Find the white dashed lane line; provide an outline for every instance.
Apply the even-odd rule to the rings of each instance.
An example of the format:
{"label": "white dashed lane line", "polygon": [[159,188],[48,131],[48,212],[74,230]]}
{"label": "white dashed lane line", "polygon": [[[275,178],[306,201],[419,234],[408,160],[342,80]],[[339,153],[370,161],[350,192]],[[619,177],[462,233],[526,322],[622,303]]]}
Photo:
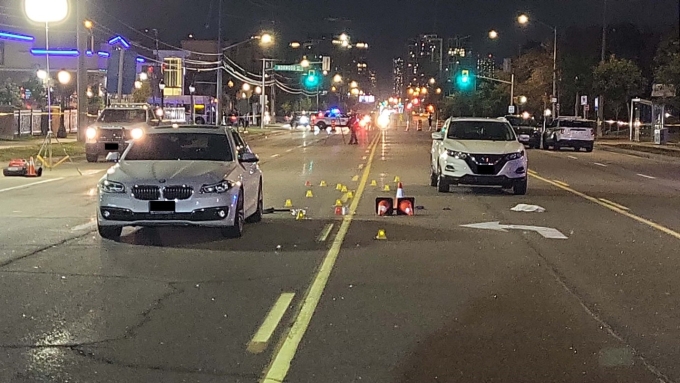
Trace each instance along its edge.
{"label": "white dashed lane line", "polygon": [[606,166],[608,165],[604,164],[598,162],[593,163],[598,166],[604,167],[608,167]]}
{"label": "white dashed lane line", "polygon": [[638,173],[637,175],[641,177],[647,178],[650,179],[656,179],[656,177],[651,176],[643,174]]}

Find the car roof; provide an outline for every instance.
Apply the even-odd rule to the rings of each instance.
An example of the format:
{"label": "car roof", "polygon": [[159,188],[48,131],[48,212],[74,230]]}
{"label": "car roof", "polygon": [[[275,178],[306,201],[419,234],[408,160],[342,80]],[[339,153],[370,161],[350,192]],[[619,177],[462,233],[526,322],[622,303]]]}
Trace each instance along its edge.
{"label": "car roof", "polygon": [[452,117],[450,118],[451,122],[461,121],[480,122],[490,122],[509,123],[509,121],[503,117],[495,118],[491,118],[471,117]]}
{"label": "car roof", "polygon": [[180,134],[188,133],[211,134],[223,134],[227,131],[234,131],[231,127],[224,126],[208,125],[204,125],[170,124],[168,125],[163,125],[157,126],[147,132],[149,134],[157,134],[182,133]]}

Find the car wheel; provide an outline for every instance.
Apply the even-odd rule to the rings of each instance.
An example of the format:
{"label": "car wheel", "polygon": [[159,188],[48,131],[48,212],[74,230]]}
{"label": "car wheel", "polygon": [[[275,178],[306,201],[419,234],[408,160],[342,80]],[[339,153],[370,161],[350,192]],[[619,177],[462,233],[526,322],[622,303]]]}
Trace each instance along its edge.
{"label": "car wheel", "polygon": [[523,179],[515,182],[513,186],[513,193],[516,195],[524,195],[527,193],[528,181],[528,180],[529,179],[525,178]]}
{"label": "car wheel", "polygon": [[243,229],[245,218],[243,198],[241,190],[238,198],[237,205],[237,209],[233,226],[225,227],[221,229],[222,235],[227,238],[240,238],[243,233]]}
{"label": "car wheel", "polygon": [[438,175],[432,170],[431,169],[430,182],[430,186],[434,187],[437,186],[438,186]]}
{"label": "car wheel", "polygon": [[450,184],[448,180],[446,180],[444,176],[440,175],[438,177],[437,189],[438,187],[438,192],[443,193],[448,193],[450,190]]}
{"label": "car wheel", "polygon": [[262,185],[262,181],[260,181],[260,184],[258,192],[258,196],[257,209],[255,213],[249,217],[247,218],[246,222],[251,223],[256,223],[261,221],[263,217],[263,200]]}
{"label": "car wheel", "polygon": [[91,163],[96,162],[97,162],[98,158],[98,155],[96,154],[86,154],[86,158],[87,162]]}
{"label": "car wheel", "polygon": [[318,122],[316,126],[321,130],[325,130],[327,127],[327,125],[323,122]]}
{"label": "car wheel", "polygon": [[560,151],[560,147],[557,143],[556,141],[552,146],[554,151]]}
{"label": "car wheel", "polygon": [[108,240],[119,241],[122,231],[122,227],[118,226],[104,226],[98,225],[98,232],[101,237]]}
{"label": "car wheel", "polygon": [[586,152],[592,152],[593,150],[593,146],[587,146],[586,148]]}
{"label": "car wheel", "polygon": [[544,150],[548,150],[549,149],[549,145],[547,141],[544,139],[542,146],[543,151]]}

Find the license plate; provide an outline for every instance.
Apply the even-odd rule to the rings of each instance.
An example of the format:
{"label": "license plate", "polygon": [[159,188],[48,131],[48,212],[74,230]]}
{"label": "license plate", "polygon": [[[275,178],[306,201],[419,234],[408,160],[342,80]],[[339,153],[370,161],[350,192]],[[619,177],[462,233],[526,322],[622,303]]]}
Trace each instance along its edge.
{"label": "license plate", "polygon": [[119,144],[117,143],[105,143],[105,150],[110,151],[117,151],[119,148]]}
{"label": "license plate", "polygon": [[493,165],[478,165],[478,174],[487,175],[491,175],[495,174],[495,170]]}
{"label": "license plate", "polygon": [[168,213],[175,212],[175,201],[149,201],[149,211],[152,213]]}

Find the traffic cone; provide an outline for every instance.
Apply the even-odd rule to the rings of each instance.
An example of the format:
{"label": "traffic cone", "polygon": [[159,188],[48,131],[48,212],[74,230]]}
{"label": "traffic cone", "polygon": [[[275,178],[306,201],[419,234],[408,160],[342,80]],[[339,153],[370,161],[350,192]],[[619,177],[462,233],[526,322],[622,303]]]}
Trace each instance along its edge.
{"label": "traffic cone", "polygon": [[339,198],[337,201],[336,199],[335,207],[342,207],[343,205],[342,201]]}
{"label": "traffic cone", "polygon": [[349,191],[346,193],[347,199],[350,199],[354,197],[354,195],[352,191]]}
{"label": "traffic cone", "polygon": [[336,190],[340,191],[343,187],[343,185],[339,183],[336,185]]}
{"label": "traffic cone", "polygon": [[311,187],[312,185],[310,181],[308,179],[305,183],[306,188],[307,187]]}
{"label": "traffic cone", "polygon": [[412,216],[414,215],[414,206],[415,199],[412,197],[408,198],[399,198],[397,201],[397,215],[401,215]]}
{"label": "traffic cone", "polygon": [[343,184],[341,191],[342,193],[346,193],[348,192],[348,188],[344,185]]}
{"label": "traffic cone", "polygon": [[355,182],[357,182],[359,179],[358,175],[356,175],[352,177],[352,181]]}
{"label": "traffic cone", "polygon": [[285,202],[284,207],[287,208],[291,208],[293,207],[292,200],[288,199]]}
{"label": "traffic cone", "polygon": [[25,176],[28,177],[38,177],[38,175],[36,172],[34,161],[33,157],[30,157],[29,162],[27,168],[27,172]]}
{"label": "traffic cone", "polygon": [[306,211],[301,209],[297,212],[296,216],[296,220],[302,220],[306,218]]}
{"label": "traffic cone", "polygon": [[400,198],[404,198],[404,193],[403,186],[401,182],[398,182],[396,194],[396,198],[398,199]]}
{"label": "traffic cone", "polygon": [[321,181],[319,186],[322,187],[327,187],[327,185],[326,181],[322,181],[324,180]]}
{"label": "traffic cone", "polygon": [[383,191],[388,192],[386,191],[390,191],[390,187],[387,183],[386,185],[384,185]]}
{"label": "traffic cone", "polygon": [[395,183],[399,183],[400,182],[400,178],[399,176],[395,176],[394,181]]}
{"label": "traffic cone", "polygon": [[335,215],[343,215],[343,209],[345,209],[341,206],[336,206],[335,209]]}
{"label": "traffic cone", "polygon": [[393,214],[393,202],[391,198],[378,197],[377,199],[376,197],[376,214],[379,216],[389,216]]}
{"label": "traffic cone", "polygon": [[381,229],[378,231],[377,237],[376,235],[375,239],[380,240],[387,240],[387,238],[385,230]]}
{"label": "traffic cone", "polygon": [[374,187],[378,186],[377,182],[376,180],[372,180],[370,186]]}
{"label": "traffic cone", "polygon": [[313,195],[312,190],[307,190],[306,194],[306,198],[313,198]]}

